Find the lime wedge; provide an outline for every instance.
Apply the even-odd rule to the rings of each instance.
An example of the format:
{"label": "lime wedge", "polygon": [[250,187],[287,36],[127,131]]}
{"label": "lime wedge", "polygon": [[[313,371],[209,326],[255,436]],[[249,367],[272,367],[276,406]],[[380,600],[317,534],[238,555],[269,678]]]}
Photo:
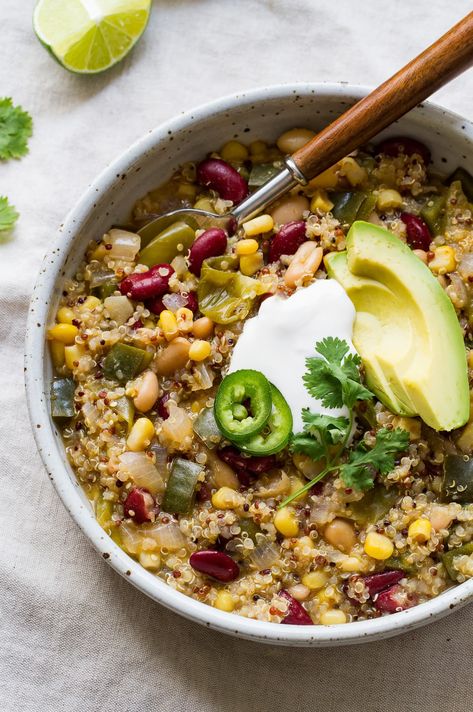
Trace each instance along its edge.
{"label": "lime wedge", "polygon": [[73,72],[84,74],[102,72],[117,63],[129,53],[146,27],[150,12],[151,0],[39,0],[34,12],[33,23],[35,31],[39,39],[65,68]]}

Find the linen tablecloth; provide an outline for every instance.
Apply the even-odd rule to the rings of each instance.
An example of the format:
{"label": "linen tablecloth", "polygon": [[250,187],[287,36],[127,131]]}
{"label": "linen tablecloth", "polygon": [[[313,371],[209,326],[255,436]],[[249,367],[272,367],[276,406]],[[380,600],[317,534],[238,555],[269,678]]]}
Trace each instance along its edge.
{"label": "linen tablecloth", "polygon": [[[25,324],[29,296],[42,258],[61,220],[94,176],[139,136],[180,111],[225,94],[260,85],[296,81],[343,80],[374,85],[388,76],[472,8],[469,0],[395,0],[391,2],[337,0],[156,0],[147,33],[131,55],[120,65],[98,77],[73,76],[57,65],[34,37],[31,22],[34,0],[0,0],[0,96],[11,96],[32,113],[35,131],[26,159],[0,164],[0,195],[6,194],[22,214],[11,239],[0,244],[0,449],[0,709],[5,712],[155,712],[262,712],[294,710],[389,712],[465,712],[471,708],[473,605],[433,625],[388,641],[345,648],[313,650],[283,649],[237,640],[190,623],[152,602],[115,574],[97,554],[66,513],[45,474],[32,437],[25,404],[22,361]],[[471,118],[473,107],[473,76],[470,72],[435,97],[446,106]]]}

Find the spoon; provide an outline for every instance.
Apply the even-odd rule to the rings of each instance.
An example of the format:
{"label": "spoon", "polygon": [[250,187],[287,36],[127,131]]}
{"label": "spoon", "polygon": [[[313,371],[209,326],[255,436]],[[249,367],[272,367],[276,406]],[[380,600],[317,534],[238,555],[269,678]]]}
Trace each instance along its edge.
{"label": "spoon", "polygon": [[138,233],[148,241],[178,219],[198,228],[221,227],[232,234],[242,222],[255,216],[280,197],[298,185],[304,185],[310,180],[362,145],[473,64],[473,11],[428,48],[377,88],[350,108],[293,154],[285,158],[285,168],[224,215],[218,215],[199,209],[178,209],[156,218],[143,227]]}

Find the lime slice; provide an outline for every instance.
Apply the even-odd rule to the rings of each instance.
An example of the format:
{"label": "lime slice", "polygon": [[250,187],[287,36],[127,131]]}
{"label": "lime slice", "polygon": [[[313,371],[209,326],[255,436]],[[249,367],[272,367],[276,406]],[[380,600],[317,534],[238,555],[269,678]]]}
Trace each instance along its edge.
{"label": "lime slice", "polygon": [[39,0],[34,12],[33,22],[35,31],[39,39],[65,68],[73,72],[84,74],[102,72],[117,63],[127,55],[140,37],[146,27],[150,12],[151,0]]}

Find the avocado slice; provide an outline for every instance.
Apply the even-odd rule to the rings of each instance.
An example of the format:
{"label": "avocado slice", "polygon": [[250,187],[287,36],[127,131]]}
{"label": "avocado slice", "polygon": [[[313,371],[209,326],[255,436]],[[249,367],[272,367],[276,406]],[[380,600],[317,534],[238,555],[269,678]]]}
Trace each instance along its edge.
{"label": "avocado slice", "polygon": [[331,253],[324,258],[328,274],[340,282],[353,302],[357,313],[354,329],[353,342],[364,363],[368,385],[382,402],[394,413],[411,416],[418,415],[435,430],[451,430],[462,426],[469,418],[469,393],[466,358],[462,332],[453,305],[426,265],[414,255],[410,248],[389,231],[369,223],[357,220],[352,226],[347,237],[347,251],[343,253]]}

